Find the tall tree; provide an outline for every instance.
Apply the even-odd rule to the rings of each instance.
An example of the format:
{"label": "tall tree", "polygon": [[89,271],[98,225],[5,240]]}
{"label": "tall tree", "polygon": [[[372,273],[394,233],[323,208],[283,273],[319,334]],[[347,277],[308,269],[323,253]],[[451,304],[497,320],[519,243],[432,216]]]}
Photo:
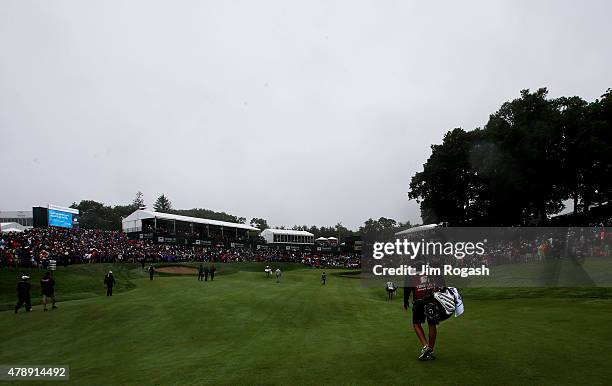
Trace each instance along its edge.
{"label": "tall tree", "polygon": [[144,202],[143,193],[140,191],[138,191],[132,203],[132,206],[136,209],[146,209],[145,203]]}
{"label": "tall tree", "polygon": [[250,225],[259,229],[262,230],[270,228],[266,220],[261,218],[252,218],[250,222]]}
{"label": "tall tree", "polygon": [[170,200],[163,194],[162,195],[158,197],[154,205],[154,207],[155,211],[165,213],[169,213],[172,209],[172,205]]}
{"label": "tall tree", "polygon": [[435,223],[443,221],[451,222],[455,224],[464,224],[470,220],[470,206],[473,202],[476,194],[476,178],[470,161],[470,152],[474,138],[479,132],[467,132],[459,127],[445,134],[442,145],[431,145],[432,154],[424,165],[424,170],[414,175],[410,184],[409,198],[414,199],[420,204],[421,212],[424,223]]}
{"label": "tall tree", "polygon": [[395,232],[399,231],[404,224],[399,223],[395,220],[390,218],[380,217],[377,221],[371,218],[365,221],[364,225],[359,228],[359,233],[364,239],[371,240],[383,240],[390,239],[394,236]]}
{"label": "tall tree", "polygon": [[[484,130],[485,138],[493,142],[503,157],[504,169],[511,168],[516,181],[512,190],[512,201],[520,204],[522,225],[533,221],[540,222],[547,219],[548,215],[556,213],[562,208],[562,202],[565,195],[564,186],[564,174],[559,161],[563,160],[561,118],[558,100],[547,100],[547,88],[541,88],[532,93],[528,90],[521,90],[520,98],[504,103],[498,111],[491,116]],[[492,183],[501,183],[507,176],[497,171],[489,176]],[[496,209],[503,208],[507,200],[502,203],[496,202]]]}
{"label": "tall tree", "polygon": [[573,198],[576,212],[580,206],[584,212],[593,204],[607,202],[611,199],[612,151],[612,93],[609,89],[599,100],[589,104],[578,97],[547,99],[547,89],[542,88],[533,92],[522,90],[519,98],[505,103],[491,116],[484,128],[467,132],[460,129],[452,130],[445,135],[442,145],[432,145],[432,154],[423,167],[423,171],[416,173],[410,183],[409,197],[420,203],[422,220],[427,223],[444,221],[454,225],[522,225],[546,222],[549,216],[562,210],[564,199]]}
{"label": "tall tree", "polygon": [[202,218],[221,221],[233,222],[238,223],[242,223],[246,222],[246,219],[229,214],[225,212],[217,212],[212,210],[201,208],[193,208],[191,209],[174,209],[170,211],[171,213],[185,216]]}
{"label": "tall tree", "polygon": [[72,203],[71,208],[79,209],[80,215],[80,228],[85,229],[91,229],[112,230],[116,231],[121,230],[121,220],[133,211],[133,207],[130,205],[120,205],[113,207],[105,205],[102,203],[91,200],[83,200],[79,203]]}

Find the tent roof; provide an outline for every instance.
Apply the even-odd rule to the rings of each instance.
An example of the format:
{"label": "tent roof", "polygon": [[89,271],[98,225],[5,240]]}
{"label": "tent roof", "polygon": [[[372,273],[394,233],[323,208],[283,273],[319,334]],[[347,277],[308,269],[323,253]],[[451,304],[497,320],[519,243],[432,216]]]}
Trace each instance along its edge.
{"label": "tent roof", "polygon": [[123,222],[155,218],[163,220],[172,220],[185,222],[219,226],[230,228],[235,228],[253,231],[259,231],[259,229],[250,225],[230,222],[215,220],[192,217],[159,212],[144,210],[137,210],[123,220]]}
{"label": "tent roof", "polygon": [[311,233],[306,231],[298,230],[278,229],[269,228],[262,231],[262,234],[266,233],[288,235],[292,235],[311,236],[315,236]]}
{"label": "tent roof", "polygon": [[427,225],[418,226],[409,228],[395,233],[396,236],[414,233],[434,229],[440,225],[436,224],[425,224]]}
{"label": "tent roof", "polygon": [[22,232],[27,228],[15,222],[3,222],[5,223],[0,223],[0,232]]}

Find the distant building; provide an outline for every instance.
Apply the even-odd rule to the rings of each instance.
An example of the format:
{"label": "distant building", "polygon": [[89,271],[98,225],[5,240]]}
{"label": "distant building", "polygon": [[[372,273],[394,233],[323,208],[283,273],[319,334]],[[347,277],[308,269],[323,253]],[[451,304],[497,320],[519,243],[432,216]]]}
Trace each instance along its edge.
{"label": "distant building", "polygon": [[33,211],[0,211],[0,223],[16,223],[24,227],[33,227]]}

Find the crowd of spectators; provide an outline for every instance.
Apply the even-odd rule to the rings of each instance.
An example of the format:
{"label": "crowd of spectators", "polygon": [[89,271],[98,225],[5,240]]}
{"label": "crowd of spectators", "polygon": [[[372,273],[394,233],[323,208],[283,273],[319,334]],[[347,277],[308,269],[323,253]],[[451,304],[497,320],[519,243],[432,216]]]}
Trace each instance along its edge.
{"label": "crowd of spectators", "polygon": [[[55,228],[46,228],[0,234],[0,267],[34,267],[47,268],[50,261],[55,261],[57,265],[109,262],[162,262],[166,261],[185,262],[293,262],[315,267],[359,268],[361,255],[357,253],[343,253],[339,254],[282,250],[275,250],[262,245],[262,249],[252,248],[228,248],[220,246],[211,246],[207,247],[173,244],[157,244],[149,240],[130,240],[125,233],[113,231]],[[582,228],[552,228],[548,231],[533,232],[530,237],[514,237],[510,239],[488,239],[485,254],[468,256],[458,263],[463,266],[495,265],[547,260],[567,257],[578,258],[589,256],[612,256],[612,234],[609,227],[595,226]]]}
{"label": "crowd of spectators", "polygon": [[161,262],[165,261],[186,262],[235,262],[248,261],[271,262],[293,262],[318,267],[345,267],[355,268],[359,266],[359,254],[344,255],[312,254],[295,251],[277,251],[266,248],[253,251],[248,248],[207,247],[171,244],[157,244],[149,240],[130,240],[125,233],[112,231],[57,228],[45,228],[43,229],[29,229],[23,232],[15,232],[0,234],[0,267],[37,267],[46,269],[51,261],[55,261],[57,265],[62,265],[111,262]]}
{"label": "crowd of spectators", "polygon": [[466,267],[493,266],[507,264],[537,262],[559,259],[580,259],[586,257],[607,257],[612,256],[612,234],[611,229],[598,224],[587,227],[581,227],[565,228],[561,227],[551,228],[506,228],[496,234],[497,237],[489,237],[486,241],[483,255],[474,254],[466,256],[458,261],[451,256],[445,256],[442,262],[454,265]]}

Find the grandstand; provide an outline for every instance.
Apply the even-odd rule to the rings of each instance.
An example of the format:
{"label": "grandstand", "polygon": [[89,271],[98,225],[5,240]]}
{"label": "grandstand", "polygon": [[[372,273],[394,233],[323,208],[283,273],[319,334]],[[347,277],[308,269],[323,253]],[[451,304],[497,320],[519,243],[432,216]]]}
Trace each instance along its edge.
{"label": "grandstand", "polygon": [[122,220],[122,229],[130,238],[149,239],[157,243],[167,243],[208,246],[213,245],[242,248],[246,247],[249,240],[259,232],[259,228],[244,224],[177,215],[145,210],[137,210]]}
{"label": "grandstand", "polygon": [[311,232],[296,230],[274,229],[266,229],[261,232],[260,236],[265,240],[266,244],[274,249],[278,249],[308,251],[312,251],[314,244],[314,236]]}

